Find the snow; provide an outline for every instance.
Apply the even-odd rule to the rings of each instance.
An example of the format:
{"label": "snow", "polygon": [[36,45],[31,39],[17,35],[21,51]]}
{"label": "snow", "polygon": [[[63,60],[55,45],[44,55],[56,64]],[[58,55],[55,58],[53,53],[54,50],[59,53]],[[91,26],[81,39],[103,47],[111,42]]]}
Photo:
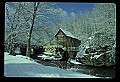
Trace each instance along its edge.
{"label": "snow", "polygon": [[68,31],[64,30],[61,28],[60,28],[65,34],[67,36],[78,39],[78,38],[74,36]]}
{"label": "snow", "polygon": [[56,56],[52,56],[42,55],[37,57],[40,58],[43,60],[60,60],[61,58],[62,57],[56,58],[54,57]]}
{"label": "snow", "polygon": [[49,55],[53,55],[53,53],[47,52],[43,52],[44,54]]}
{"label": "snow", "polygon": [[94,55],[93,59],[94,58],[97,59],[104,54],[99,54],[101,55]]}
{"label": "snow", "polygon": [[70,58],[69,62],[75,64],[80,64],[82,63],[75,61],[77,60],[71,59]]}
{"label": "snow", "polygon": [[92,39],[92,37],[87,38],[90,39]]}
{"label": "snow", "polygon": [[49,57],[42,57],[43,60],[53,60],[53,59],[52,55],[51,57],[47,56]]}
{"label": "snow", "polygon": [[33,60],[31,60],[31,58],[19,55],[17,56],[7,55],[9,54],[5,52],[4,55],[4,76],[7,77],[41,77],[56,78],[99,78],[99,77],[88,75],[75,72],[68,70],[66,70],[54,67],[46,66],[43,65],[38,63]]}

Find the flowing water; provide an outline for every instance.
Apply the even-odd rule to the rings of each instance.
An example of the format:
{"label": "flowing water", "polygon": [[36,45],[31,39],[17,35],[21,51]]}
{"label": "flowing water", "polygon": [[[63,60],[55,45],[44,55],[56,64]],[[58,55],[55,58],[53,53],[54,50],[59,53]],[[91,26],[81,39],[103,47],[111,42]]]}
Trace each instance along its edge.
{"label": "flowing water", "polygon": [[103,67],[95,67],[91,66],[79,65],[71,64],[65,61],[50,61],[36,60],[38,63],[48,66],[51,66],[63,69],[67,70],[76,71],[76,72],[85,74],[92,75],[104,78],[115,78],[115,67],[111,66],[112,67],[108,66],[110,67],[101,66]]}

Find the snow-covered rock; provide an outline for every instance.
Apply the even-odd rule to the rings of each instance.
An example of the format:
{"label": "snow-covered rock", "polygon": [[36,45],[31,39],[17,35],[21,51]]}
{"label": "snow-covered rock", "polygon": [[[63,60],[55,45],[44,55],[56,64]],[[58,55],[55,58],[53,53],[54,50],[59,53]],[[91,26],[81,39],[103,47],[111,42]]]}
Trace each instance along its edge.
{"label": "snow-covered rock", "polygon": [[103,45],[103,46],[92,47],[88,48],[84,48],[84,46],[82,47],[81,48],[79,52],[77,54],[75,58],[76,60],[81,62],[86,65],[102,66],[104,65],[107,66],[111,66],[116,64],[115,59],[116,55],[116,51],[114,46],[107,45]]}
{"label": "snow-covered rock", "polygon": [[76,61],[77,60],[71,59],[68,61],[73,64],[77,64],[81,65],[81,63]]}
{"label": "snow-covered rock", "polygon": [[43,60],[59,60],[63,58],[59,57],[51,56],[44,55],[40,55],[37,57]]}

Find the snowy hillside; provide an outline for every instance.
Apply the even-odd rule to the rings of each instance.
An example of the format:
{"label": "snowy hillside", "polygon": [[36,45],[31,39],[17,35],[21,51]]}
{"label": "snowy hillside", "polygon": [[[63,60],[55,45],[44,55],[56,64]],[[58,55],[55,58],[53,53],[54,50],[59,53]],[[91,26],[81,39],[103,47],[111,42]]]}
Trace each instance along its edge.
{"label": "snowy hillside", "polygon": [[37,63],[33,60],[29,58],[27,58],[24,56],[17,56],[7,55],[9,54],[5,52],[4,55],[4,76],[7,77],[42,77],[57,78],[100,78],[98,77],[92,76],[84,74],[82,74],[75,72],[71,71],[58,68],[47,66],[42,65]]}

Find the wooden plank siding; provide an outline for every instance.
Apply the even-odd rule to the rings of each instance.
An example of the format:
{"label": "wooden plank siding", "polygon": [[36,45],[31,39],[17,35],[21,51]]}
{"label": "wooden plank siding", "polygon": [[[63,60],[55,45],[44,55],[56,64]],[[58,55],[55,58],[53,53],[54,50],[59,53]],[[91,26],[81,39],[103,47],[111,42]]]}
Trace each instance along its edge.
{"label": "wooden plank siding", "polygon": [[[73,58],[75,56],[79,49],[78,48],[79,44],[80,46],[81,41],[76,38],[69,32],[65,31],[62,29],[60,29],[56,34],[55,36],[57,45],[61,45],[66,48],[71,58],[72,57]],[[68,32],[69,35],[67,35]],[[66,33],[65,34],[65,32],[66,32]]]}

